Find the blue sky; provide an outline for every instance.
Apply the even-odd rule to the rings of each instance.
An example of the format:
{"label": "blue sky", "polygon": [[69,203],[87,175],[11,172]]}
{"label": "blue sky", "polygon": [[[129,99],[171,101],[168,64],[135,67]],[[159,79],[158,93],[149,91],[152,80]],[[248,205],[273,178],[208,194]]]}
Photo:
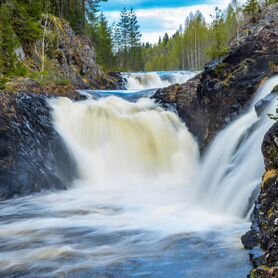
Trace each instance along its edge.
{"label": "blue sky", "polygon": [[188,1],[182,0],[170,0],[172,1],[166,0],[159,0],[161,1],[155,0],[111,0],[103,4],[103,8],[107,11],[118,11],[120,6],[133,6],[134,9],[143,9],[164,8],[174,8],[187,6],[191,6],[201,4],[205,1],[199,0],[186,0]]}
{"label": "blue sky", "polygon": [[125,7],[129,9],[132,6],[136,11],[142,34],[142,41],[148,41],[153,43],[158,41],[159,36],[163,36],[165,32],[172,34],[178,29],[180,24],[183,24],[186,17],[190,12],[195,12],[199,9],[203,14],[207,20],[211,20],[209,16],[213,11],[216,6],[220,7],[221,9],[225,9],[230,1],[231,0],[169,0],[108,0],[108,2],[103,3],[102,8],[110,23],[118,21],[121,10]]}

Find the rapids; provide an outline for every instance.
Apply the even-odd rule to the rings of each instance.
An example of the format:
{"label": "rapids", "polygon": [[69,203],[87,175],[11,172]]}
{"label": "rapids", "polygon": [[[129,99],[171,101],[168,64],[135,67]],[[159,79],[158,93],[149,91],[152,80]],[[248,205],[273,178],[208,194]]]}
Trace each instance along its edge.
{"label": "rapids", "polygon": [[[263,134],[273,122],[265,115],[274,109],[275,104],[266,107],[261,116],[257,116],[253,107],[258,101],[269,94],[274,85],[278,83],[278,78],[273,78],[260,89],[247,112],[224,129],[213,142],[204,158],[200,160],[197,143],[184,125],[176,115],[161,108],[145,95],[131,100],[125,99],[123,91],[119,99],[118,92],[99,92],[98,98],[75,103],[65,98],[51,101],[55,127],[65,141],[77,164],[79,176],[67,191],[61,192],[44,193],[0,202],[0,277],[137,277],[240,278],[246,276],[250,269],[248,255],[240,243],[240,237],[248,228],[249,224],[245,217],[252,206],[247,202],[258,184],[263,170],[262,157],[258,150]],[[129,90],[128,95],[137,93]]]}
{"label": "rapids", "polygon": [[123,76],[126,80],[126,88],[129,90],[136,89],[134,90],[139,90],[168,87],[172,84],[180,83],[178,84],[180,84],[185,82],[196,75],[196,72],[185,71],[171,72],[165,72],[161,71],[163,72],[150,72],[144,73],[146,72],[132,73],[123,73]]}

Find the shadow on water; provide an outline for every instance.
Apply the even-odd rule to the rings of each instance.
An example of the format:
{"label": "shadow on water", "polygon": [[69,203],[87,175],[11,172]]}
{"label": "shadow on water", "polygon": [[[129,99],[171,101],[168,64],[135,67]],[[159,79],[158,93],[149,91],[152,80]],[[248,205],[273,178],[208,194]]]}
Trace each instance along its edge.
{"label": "shadow on water", "polygon": [[109,91],[99,90],[86,90],[80,91],[83,95],[88,96],[96,100],[113,96],[121,98],[131,102],[135,102],[142,98],[148,98],[152,97],[155,93],[157,89],[148,89],[144,90],[113,90]]}

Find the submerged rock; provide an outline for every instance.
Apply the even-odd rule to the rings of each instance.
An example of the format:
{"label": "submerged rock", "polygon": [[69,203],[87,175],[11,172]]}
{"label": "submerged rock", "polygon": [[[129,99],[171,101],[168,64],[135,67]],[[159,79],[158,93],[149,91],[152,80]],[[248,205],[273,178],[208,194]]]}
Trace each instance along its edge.
{"label": "submerged rock", "polygon": [[70,186],[71,181],[77,176],[77,172],[75,164],[62,139],[57,132],[52,123],[51,110],[48,104],[48,98],[45,96],[32,94],[18,93],[0,93],[0,199],[4,199],[49,189],[65,189]]}

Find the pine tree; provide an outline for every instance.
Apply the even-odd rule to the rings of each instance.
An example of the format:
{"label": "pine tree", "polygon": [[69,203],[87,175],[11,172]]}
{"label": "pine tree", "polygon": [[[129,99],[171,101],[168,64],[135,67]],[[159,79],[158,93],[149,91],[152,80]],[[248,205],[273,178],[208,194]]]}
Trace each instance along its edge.
{"label": "pine tree", "polygon": [[4,5],[0,7],[0,15],[1,13],[0,22],[0,74],[9,75],[14,74],[18,63],[15,51],[19,44],[16,38],[16,36],[12,27],[12,21],[10,11],[6,5]]}
{"label": "pine tree", "polygon": [[168,41],[169,41],[169,37],[168,33],[165,33],[163,37],[163,41],[162,39],[164,46],[167,45]]}
{"label": "pine tree", "polygon": [[140,28],[135,11],[131,8],[129,12],[125,7],[121,12],[120,19],[116,26],[114,28],[114,36],[113,34],[114,42],[114,50],[115,48],[119,67],[122,70],[141,70],[143,67],[142,55],[141,38]]}
{"label": "pine tree", "polygon": [[212,40],[212,45],[208,50],[207,52],[210,59],[218,59],[218,60],[228,52],[227,43],[228,41],[227,34],[225,31],[225,24],[224,17],[222,12],[219,8],[215,8],[215,15],[212,15],[213,20],[212,27],[212,36],[213,42]]}
{"label": "pine tree", "polygon": [[269,5],[278,3],[278,0],[267,0],[266,3],[266,5]]}
{"label": "pine tree", "polygon": [[129,40],[129,22],[130,22],[129,18],[129,14],[126,8],[124,8],[121,12],[120,16],[120,20],[117,25],[116,29],[118,33],[117,35],[119,40],[118,42],[118,46],[119,50],[118,56],[120,64],[120,68],[127,70],[128,66],[128,60]]}
{"label": "pine tree", "polygon": [[244,6],[244,10],[243,8],[244,13],[249,15],[250,16],[252,21],[255,21],[256,16],[260,10],[260,5],[258,1],[256,0],[248,0]]}
{"label": "pine tree", "polygon": [[137,17],[135,12],[132,7],[129,13],[129,39],[130,47],[139,47],[141,43],[141,36],[142,36],[140,32],[140,27],[138,23]]}
{"label": "pine tree", "polygon": [[135,11],[134,11],[132,7],[129,13],[129,41],[129,48],[130,46],[129,53],[129,69],[135,70],[135,71],[143,69],[142,68],[142,61],[141,42],[141,38],[140,27],[138,23],[137,18]]}
{"label": "pine tree", "polygon": [[101,13],[99,20],[99,22],[97,28],[97,45],[96,49],[97,55],[97,61],[105,70],[109,70],[110,67],[110,70],[112,65],[113,67],[113,59],[114,59],[112,50],[113,48],[112,41],[112,37],[111,30],[108,24],[108,22],[103,13]]}

